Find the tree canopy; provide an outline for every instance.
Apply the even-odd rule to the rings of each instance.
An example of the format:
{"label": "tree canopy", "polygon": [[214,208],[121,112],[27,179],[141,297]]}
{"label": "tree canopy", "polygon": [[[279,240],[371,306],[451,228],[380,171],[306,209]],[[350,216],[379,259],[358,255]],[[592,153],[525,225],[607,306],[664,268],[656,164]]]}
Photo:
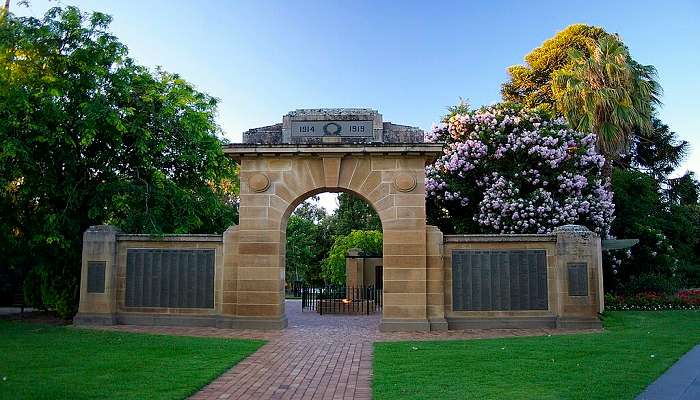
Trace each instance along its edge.
{"label": "tree canopy", "polygon": [[361,249],[364,255],[371,256],[377,256],[382,254],[382,232],[375,230],[354,230],[346,235],[336,236],[333,244],[326,259],[323,261],[323,274],[326,281],[335,284],[344,284],[346,277],[345,273],[346,261],[346,256],[349,250],[353,248]]}
{"label": "tree canopy", "polygon": [[552,91],[552,76],[554,72],[570,65],[569,51],[574,50],[587,53],[590,40],[597,40],[604,36],[610,36],[602,28],[583,24],[573,24],[562,30],[526,55],[524,65],[515,65],[508,68],[509,81],[502,85],[501,93],[504,101],[519,103],[530,108],[543,108],[551,111],[556,110],[556,103]]}
{"label": "tree canopy", "polygon": [[598,150],[607,158],[609,162],[628,152],[635,130],[645,133],[653,132],[652,119],[654,107],[660,103],[661,88],[656,81],[656,69],[652,66],[639,64],[633,60],[624,44],[613,36],[604,36],[597,40],[588,42],[588,53],[576,50],[569,50],[570,65],[553,72],[552,87],[558,110],[567,118],[570,125],[575,129],[596,134]]}
{"label": "tree canopy", "polygon": [[573,128],[598,134],[597,146],[613,163],[606,164],[605,175],[611,176],[616,218],[612,223],[611,234],[615,237],[640,239],[640,243],[628,251],[606,252],[605,282],[607,290],[626,291],[647,287],[649,282],[660,283],[659,287],[676,287],[681,282],[692,287],[700,284],[700,266],[697,261],[700,247],[696,238],[700,228],[698,216],[698,189],[700,185],[691,172],[678,177],[672,176],[687,154],[689,145],[656,116],[655,109],[658,105],[661,89],[655,81],[654,66],[643,66],[633,59],[620,36],[608,33],[598,27],[576,24],[562,30],[525,56],[526,64],[508,68],[510,79],[502,87],[503,99],[564,115]]}
{"label": "tree canopy", "polygon": [[343,192],[338,194],[338,207],[332,221],[332,230],[335,235],[347,235],[354,230],[376,230],[381,231],[381,222],[379,216],[369,203],[358,197],[353,194]]}
{"label": "tree canopy", "polygon": [[77,302],[82,232],[94,224],[113,224],[125,231],[136,233],[177,233],[222,232],[238,218],[235,206],[238,187],[235,164],[222,153],[219,127],[215,123],[217,100],[197,90],[180,76],[161,70],[152,71],[135,63],[129,56],[127,47],[109,32],[110,17],[102,13],[84,14],[74,7],[50,9],[42,19],[16,17],[9,13],[0,26],[0,131],[0,251],[3,255],[3,269],[27,278],[25,288],[39,304],[55,309],[67,316],[74,312]]}

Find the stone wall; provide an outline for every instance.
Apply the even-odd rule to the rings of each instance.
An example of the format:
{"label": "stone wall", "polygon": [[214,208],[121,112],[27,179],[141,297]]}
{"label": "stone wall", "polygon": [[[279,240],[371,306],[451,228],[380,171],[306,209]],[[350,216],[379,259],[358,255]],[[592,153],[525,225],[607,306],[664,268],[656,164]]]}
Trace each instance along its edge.
{"label": "stone wall", "polygon": [[[221,303],[223,292],[223,284],[224,264],[222,235],[165,235],[161,236],[124,234],[111,226],[103,225],[92,227],[85,232],[84,237],[79,312],[74,321],[79,324],[105,323],[116,324],[166,325],[184,325],[213,326],[217,324],[217,316],[222,312]],[[131,307],[126,304],[127,272],[127,255],[130,249],[159,250],[211,250],[214,254],[213,308],[174,307]],[[104,279],[104,292],[96,292],[89,291],[88,278],[90,274],[89,265],[104,263],[105,268]]]}
{"label": "stone wall", "polygon": [[[585,228],[578,226],[563,226],[548,235],[444,235],[434,226],[425,226],[423,230],[411,229],[421,218],[413,218],[413,199],[394,191],[392,179],[385,190],[394,196],[389,204],[378,201],[373,193],[381,187],[381,178],[368,193],[361,189],[365,184],[353,187],[370,199],[379,209],[384,227],[384,257],[365,258],[353,253],[346,260],[348,286],[374,285],[375,267],[383,264],[384,288],[382,330],[426,330],[547,327],[588,328],[601,326],[596,314],[603,310],[601,249],[600,238]],[[299,201],[300,196],[280,187],[275,190],[284,197],[270,197],[262,202],[269,206],[255,206],[242,202],[241,207],[259,207],[242,213],[241,225],[232,227],[222,235],[175,235],[157,236],[124,234],[109,226],[92,226],[84,235],[79,315],[75,319],[76,324],[121,324],[211,326],[227,328],[280,329],[286,325],[283,300],[285,224],[286,218]],[[453,252],[463,250],[497,252],[534,250],[544,252],[546,264],[547,307],[543,309],[456,310],[453,304]],[[204,308],[182,307],[129,306],[127,299],[127,261],[129,250],[209,250],[214,253],[213,306]],[[244,168],[244,185],[250,185],[251,173]],[[349,186],[356,174],[348,172],[344,179]],[[249,193],[256,184],[243,190],[243,196],[262,196]],[[353,172],[357,170],[360,159],[351,160]],[[366,173],[371,175],[372,163],[369,158]],[[395,220],[400,214],[408,217]]]}
{"label": "stone wall", "polygon": [[[444,276],[444,310],[446,319],[450,329],[532,327],[596,328],[601,326],[596,314],[602,311],[602,274],[600,238],[592,232],[581,226],[565,226],[557,229],[551,235],[445,235],[444,242],[443,272]],[[547,310],[456,311],[453,307],[452,253],[456,250],[488,250],[492,251],[515,250],[537,250],[544,251],[546,255]],[[587,287],[584,293],[570,293],[571,287],[569,267],[573,265],[585,268]]]}

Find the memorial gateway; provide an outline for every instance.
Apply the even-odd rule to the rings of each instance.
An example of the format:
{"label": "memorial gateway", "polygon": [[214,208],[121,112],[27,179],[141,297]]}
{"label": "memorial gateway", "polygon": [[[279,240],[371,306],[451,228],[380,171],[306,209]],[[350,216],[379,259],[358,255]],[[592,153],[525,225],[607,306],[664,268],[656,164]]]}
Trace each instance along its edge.
{"label": "memorial gateway", "polygon": [[550,234],[516,235],[444,235],[435,227],[426,224],[424,167],[442,153],[442,144],[424,143],[421,129],[384,122],[380,113],[370,109],[306,109],[293,111],[282,117],[282,123],[249,130],[243,134],[243,143],[226,145],[223,152],[240,163],[240,221],[221,235],[176,235],[154,236],[123,233],[110,226],[95,226],[84,232],[79,313],[75,321],[79,324],[122,324],[212,326],[225,328],[282,329],[287,326],[284,305],[286,224],[290,213],[309,196],[324,192],[348,191],[367,201],[379,214],[383,230],[383,303],[380,329],[384,331],[422,331],[472,328],[599,327],[598,313],[603,307],[601,239],[582,226],[562,226]]}

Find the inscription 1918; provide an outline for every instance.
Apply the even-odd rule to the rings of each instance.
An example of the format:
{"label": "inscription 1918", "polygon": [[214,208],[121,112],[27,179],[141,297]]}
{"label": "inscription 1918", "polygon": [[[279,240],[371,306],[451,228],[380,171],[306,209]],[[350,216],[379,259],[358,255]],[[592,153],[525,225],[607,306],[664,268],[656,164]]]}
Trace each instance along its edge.
{"label": "inscription 1918", "polygon": [[335,136],[366,137],[373,137],[373,121],[291,121],[291,134],[295,137],[312,137]]}

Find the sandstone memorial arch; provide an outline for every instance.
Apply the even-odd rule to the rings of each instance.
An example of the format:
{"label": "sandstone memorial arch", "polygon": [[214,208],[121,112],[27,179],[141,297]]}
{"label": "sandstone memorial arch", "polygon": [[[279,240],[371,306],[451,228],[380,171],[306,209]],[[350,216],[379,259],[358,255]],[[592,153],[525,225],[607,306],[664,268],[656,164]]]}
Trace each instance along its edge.
{"label": "sandstone memorial arch", "polygon": [[489,327],[598,327],[597,313],[602,310],[601,238],[582,226],[564,226],[547,235],[444,235],[435,227],[426,224],[425,166],[442,153],[442,143],[425,143],[421,129],[384,122],[380,113],[370,109],[306,109],[289,112],[277,124],[245,131],[242,143],[224,145],[224,152],[239,162],[241,183],[239,223],[220,235],[180,235],[154,236],[123,233],[110,226],[93,226],[84,235],[80,309],[75,321],[79,324],[126,324],[214,326],[226,328],[282,329],[287,326],[284,304],[286,226],[289,215],[305,198],[321,192],[349,191],[368,202],[379,214],[383,231],[383,303],[380,329],[386,331],[421,331]]}

